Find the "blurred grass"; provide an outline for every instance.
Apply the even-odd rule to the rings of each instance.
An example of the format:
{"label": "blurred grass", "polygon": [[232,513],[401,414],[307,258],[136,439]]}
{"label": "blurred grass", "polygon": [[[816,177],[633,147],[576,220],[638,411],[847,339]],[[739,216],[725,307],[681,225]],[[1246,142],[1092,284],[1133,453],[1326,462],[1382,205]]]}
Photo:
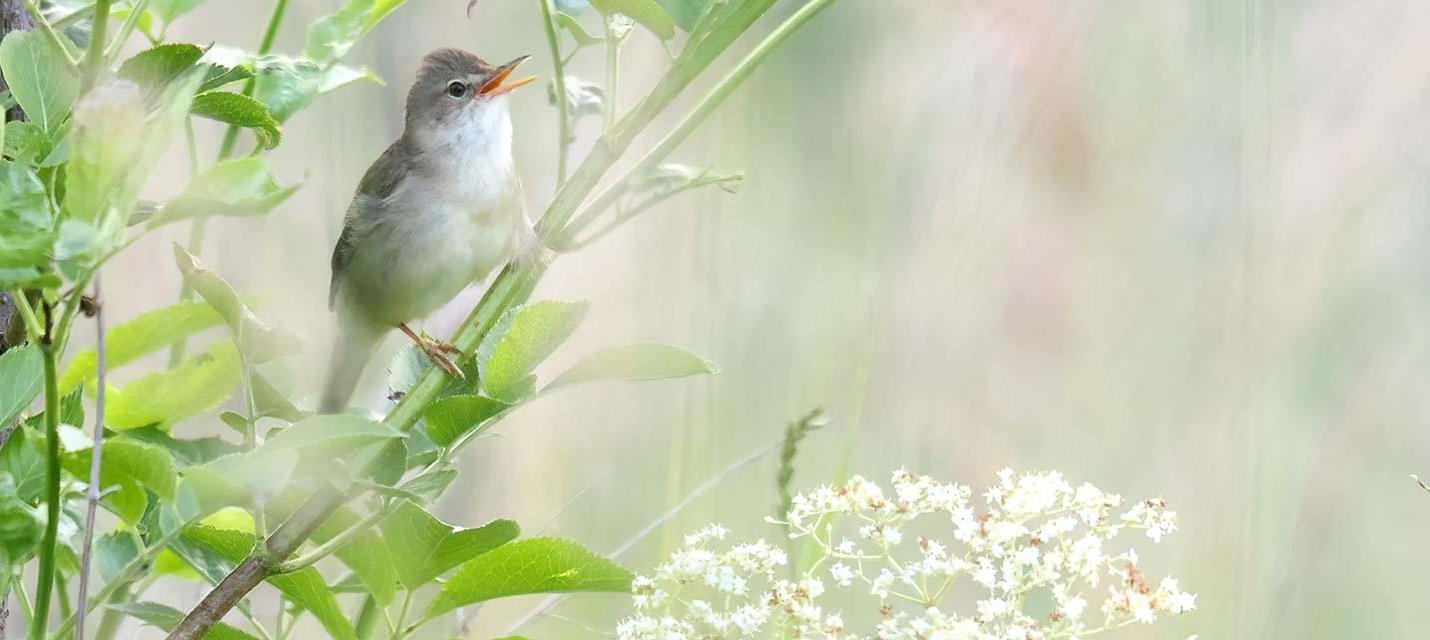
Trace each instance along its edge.
{"label": "blurred grass", "polygon": [[[1418,637],[1430,623],[1423,596],[1430,503],[1405,474],[1430,471],[1429,403],[1420,389],[1430,354],[1424,251],[1430,52],[1421,35],[1430,7],[1413,0],[1336,3],[936,2],[839,2],[777,56],[673,160],[747,170],[743,192],[686,195],[593,248],[558,260],[539,297],[593,300],[586,326],[550,366],[553,371],[600,346],[650,340],[678,342],[714,359],[726,373],[706,380],[575,388],[521,412],[467,456],[463,490],[443,507],[446,519],[472,525],[498,516],[518,518],[533,534],[584,489],[550,529],[609,551],[727,464],[776,437],[783,424],[817,404],[827,406],[832,424],[803,443],[797,481],[833,478],[850,452],[853,471],[880,478],[898,465],[978,486],[1000,467],[1056,469],[1130,496],[1161,493],[1180,511],[1185,531],[1158,548],[1147,566],[1177,575],[1199,595],[1199,613],[1117,637]],[[206,253],[213,267],[243,287],[266,292],[278,320],[313,337],[298,374],[325,361],[331,320],[325,308],[328,250],[360,172],[400,130],[402,94],[423,52],[459,45],[496,59],[543,50],[535,3],[485,0],[469,22],[462,2],[429,0],[401,9],[353,54],[390,83],[346,89],[289,124],[278,170],[306,188],[267,220],[216,221]],[[760,520],[775,504],[773,456],[737,475],[627,557],[630,566],[647,568],[687,531],[714,519],[749,537],[780,535]],[[179,281],[166,250],[178,227],[125,255],[112,270],[110,308],[119,320],[174,299]],[[520,165],[533,206],[553,187],[555,131],[542,89],[514,95]],[[246,4],[212,2],[175,27],[175,38],[252,45],[263,17]],[[632,42],[622,96],[637,96],[655,76],[666,56],[655,42]],[[561,618],[606,628],[625,603],[620,597],[581,597],[557,609]],[[332,3],[295,0],[278,50],[299,49],[302,24]],[[536,600],[486,606],[473,629],[490,637]],[[525,630],[533,637],[584,637],[582,627],[548,616]],[[440,336],[476,298],[472,292],[427,324]],[[177,153],[157,190],[177,191],[187,173]],[[598,79],[600,55],[580,58],[571,73]],[[212,156],[218,128],[201,126],[201,146]],[[577,133],[589,145],[596,122],[586,120]]]}

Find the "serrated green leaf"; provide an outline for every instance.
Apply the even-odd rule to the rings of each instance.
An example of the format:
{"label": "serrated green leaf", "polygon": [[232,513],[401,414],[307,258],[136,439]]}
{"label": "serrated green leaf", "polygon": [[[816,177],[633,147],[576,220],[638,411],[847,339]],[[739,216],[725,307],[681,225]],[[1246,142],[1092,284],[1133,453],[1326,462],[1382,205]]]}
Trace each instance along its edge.
{"label": "serrated green leaf", "polygon": [[33,345],[25,345],[5,351],[0,357],[0,429],[9,426],[14,418],[27,408],[38,395],[43,387],[43,375],[44,367],[43,358],[39,348]]}
{"label": "serrated green leaf", "polygon": [[236,291],[224,279],[205,267],[201,262],[176,242],[173,247],[176,262],[186,282],[225,319],[239,348],[251,362],[261,362],[296,350],[299,344],[296,338],[272,327],[255,315],[239,297]]}
{"label": "serrated green leaf", "polygon": [[[103,498],[102,503],[130,524],[137,524],[143,515],[148,502],[146,490],[166,500],[173,500],[177,476],[171,455],[162,447],[122,438],[110,438],[102,445],[101,490],[118,487]],[[91,448],[66,451],[62,458],[62,466],[77,477],[89,478]]]}
{"label": "serrated green leaf", "polygon": [[633,576],[629,571],[572,541],[555,538],[533,538],[504,545],[466,563],[444,583],[440,592],[428,607],[428,615],[440,614],[455,608],[504,597],[537,593],[603,592],[628,592]]}
{"label": "serrated green leaf", "polygon": [[[109,608],[117,610],[167,632],[175,629],[185,616],[184,612],[156,602],[128,602],[121,604],[108,605]],[[258,640],[256,637],[219,620],[204,636],[204,640]]]}
{"label": "serrated green leaf", "polygon": [[433,501],[442,494],[458,475],[455,469],[446,469],[446,470],[424,473],[406,482],[397,489],[427,502]]}
{"label": "serrated green leaf", "polygon": [[160,446],[169,451],[179,466],[186,467],[203,464],[240,451],[239,447],[218,437],[208,437],[183,439],[174,437],[164,430],[154,427],[143,427],[124,431],[124,437]]}
{"label": "serrated green leaf", "polygon": [[267,439],[259,451],[303,450],[317,449],[333,457],[340,457],[358,448],[388,440],[403,438],[402,433],[382,423],[351,415],[314,415],[298,422]]}
{"label": "serrated green leaf", "polygon": [[[226,528],[230,523],[219,526],[207,523],[223,522],[212,516],[202,524],[188,527],[173,548],[211,582],[220,580],[248,555],[255,546],[251,520],[247,521],[247,529]],[[270,576],[267,580],[297,605],[312,613],[323,625],[330,636],[339,640],[353,640],[356,634],[339,607],[333,594],[315,568],[307,567],[298,571]],[[233,515],[244,516],[241,511]]]}
{"label": "serrated green leaf", "polygon": [[120,389],[112,386],[108,388],[105,424],[112,429],[121,430],[153,425],[165,426],[216,407],[228,398],[239,381],[240,375],[238,353],[231,342],[225,341],[214,344],[206,353],[191,356],[173,369],[152,374],[129,383]]}
{"label": "serrated green leaf", "polygon": [[338,11],[319,18],[308,26],[306,40],[305,55],[315,61],[327,62],[344,57],[358,39],[370,31],[391,12],[404,4],[406,0],[348,0]]}
{"label": "serrated green leaf", "polygon": [[278,145],[281,140],[281,131],[279,123],[266,105],[258,100],[238,93],[221,91],[211,91],[196,95],[190,108],[190,112],[201,117],[252,130],[263,147],[270,149]]}
{"label": "serrated green leaf", "polygon": [[55,133],[69,113],[79,92],[80,83],[77,71],[66,61],[64,53],[53,46],[45,35],[37,30],[9,32],[0,43],[0,72],[4,77],[16,102],[30,119],[46,132]]}
{"label": "serrated green leaf", "polygon": [[[166,347],[199,331],[223,324],[223,319],[209,304],[199,301],[188,301],[146,312],[109,330],[106,335],[106,365],[110,370],[128,363],[142,356]],[[95,379],[97,355],[93,348],[76,353],[60,377],[59,386],[63,392]]]}
{"label": "serrated green leaf", "polygon": [[281,187],[272,173],[266,159],[260,156],[248,156],[222,161],[195,177],[181,194],[163,206],[149,223],[150,228],[185,218],[212,216],[253,216],[265,214],[296,192],[298,187]]}
{"label": "serrated green leaf", "polygon": [[184,74],[203,58],[204,50],[196,45],[185,43],[162,44],[135,54],[123,62],[117,72],[118,76],[135,82],[151,94],[164,87]]}
{"label": "serrated green leaf", "polygon": [[488,420],[509,409],[510,405],[485,397],[463,394],[443,398],[430,405],[424,413],[425,428],[426,432],[433,442],[440,446],[445,447],[450,445],[467,432],[485,426]]}
{"label": "serrated green leaf", "polygon": [[365,80],[382,83],[369,69],[337,65],[325,67],[309,59],[277,56],[266,56],[258,61],[259,71],[255,98],[268,107],[274,119],[281,123],[285,121],[295,113],[310,105],[315,98],[352,83]]}
{"label": "serrated green leaf", "polygon": [[543,392],[578,383],[600,380],[655,380],[718,373],[719,369],[714,363],[678,346],[662,344],[637,344],[607,349],[587,356],[547,385]]}
{"label": "serrated green leaf", "polygon": [[409,590],[417,588],[433,580],[450,569],[499,547],[519,536],[519,526],[512,520],[498,520],[476,529],[459,528],[445,523],[410,502],[404,502],[378,525],[387,544],[399,578]]}
{"label": "serrated green leaf", "polygon": [[552,353],[574,332],[584,318],[588,305],[584,302],[542,301],[509,310],[478,347],[477,360],[481,376],[481,384],[489,397],[512,405],[530,396],[534,389],[534,378],[530,375],[537,365]]}
{"label": "serrated green leaf", "polygon": [[604,16],[608,17],[615,14],[623,14],[633,19],[662,40],[669,40],[675,36],[675,24],[671,16],[661,4],[655,0],[591,0],[591,5]]}

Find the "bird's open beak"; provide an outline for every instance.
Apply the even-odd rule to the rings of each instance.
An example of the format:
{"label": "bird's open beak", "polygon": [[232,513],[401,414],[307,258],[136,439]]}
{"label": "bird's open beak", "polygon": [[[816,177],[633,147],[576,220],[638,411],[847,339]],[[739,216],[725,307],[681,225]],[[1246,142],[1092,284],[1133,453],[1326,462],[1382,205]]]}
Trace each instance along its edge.
{"label": "bird's open beak", "polygon": [[530,83],[538,78],[534,75],[520,78],[510,82],[506,82],[507,77],[520,65],[532,56],[524,55],[500,67],[493,75],[479,90],[480,95],[492,97],[507,93],[521,86]]}

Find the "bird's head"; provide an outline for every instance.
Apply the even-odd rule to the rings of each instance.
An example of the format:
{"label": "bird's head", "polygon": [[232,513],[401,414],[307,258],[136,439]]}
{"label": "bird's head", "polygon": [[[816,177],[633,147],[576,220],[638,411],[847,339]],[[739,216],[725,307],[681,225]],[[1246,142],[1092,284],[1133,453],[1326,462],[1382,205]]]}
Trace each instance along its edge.
{"label": "bird's head", "polygon": [[475,127],[502,126],[509,121],[505,95],[515,89],[536,80],[536,75],[513,79],[509,76],[531,56],[522,56],[502,65],[490,65],[472,53],[450,48],[435,51],[427,55],[407,96],[406,109],[407,129],[432,134],[448,131],[465,130]]}

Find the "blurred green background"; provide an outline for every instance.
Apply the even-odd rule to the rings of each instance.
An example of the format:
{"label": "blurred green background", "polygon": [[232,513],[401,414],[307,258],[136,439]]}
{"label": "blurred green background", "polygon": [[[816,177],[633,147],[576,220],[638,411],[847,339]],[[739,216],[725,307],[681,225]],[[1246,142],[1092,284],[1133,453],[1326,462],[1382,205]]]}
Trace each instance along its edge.
{"label": "blurred green background", "polygon": [[[833,480],[843,467],[883,481],[898,466],[981,486],[1000,468],[1052,468],[1132,497],[1163,494],[1181,514],[1183,530],[1147,555],[1150,572],[1175,574],[1199,596],[1197,613],[1109,638],[1395,638],[1424,636],[1430,499],[1406,475],[1430,470],[1430,398],[1421,389],[1430,359],[1425,152],[1430,146],[1429,4],[1417,0],[1240,2],[841,0],[795,37],[672,159],[749,172],[739,194],[705,191],[672,201],[595,246],[559,259],[537,297],[592,300],[588,322],[546,369],[557,370],[598,347],[646,340],[680,343],[718,362],[724,374],[706,379],[580,387],[521,410],[466,456],[464,475],[439,512],[466,526],[500,516],[610,552],[729,464],[777,439],[784,422],[823,404],[832,424],[807,440],[794,483],[805,487]],[[413,0],[351,53],[389,82],[344,88],[289,122],[275,162],[281,176],[307,186],[269,218],[215,220],[202,255],[236,285],[265,295],[269,317],[311,338],[293,374],[304,397],[316,395],[333,328],[326,306],[329,255],[345,207],[363,170],[400,131],[403,93],[425,51],[463,46],[495,61],[530,52],[544,83],[552,73],[535,1],[481,0],[469,20],[463,0]],[[715,519],[745,538],[773,536],[774,455],[739,469],[622,558],[633,569],[647,570],[686,533]],[[105,271],[114,321],[174,301],[179,282],[167,244],[187,235],[177,226],[146,240]],[[540,211],[554,189],[555,116],[539,84],[513,95],[518,159],[531,209]],[[210,2],[171,29],[171,39],[253,47],[267,15],[267,1]],[[521,630],[534,638],[591,637],[625,612],[626,598],[582,595]],[[624,52],[621,94],[626,107],[662,72],[668,54],[640,31]],[[498,637],[540,597],[488,605],[469,624],[470,637]],[[304,25],[336,2],[294,0],[277,50],[300,50]],[[166,196],[184,185],[188,165],[176,147],[151,191]],[[476,286],[425,325],[445,336],[480,294]],[[599,82],[603,61],[597,49],[579,55],[570,74]],[[362,387],[367,404],[383,406],[381,371]],[[199,131],[202,157],[212,156],[220,129],[208,124]],[[578,157],[599,131],[596,117],[579,127]],[[781,2],[757,31],[767,31],[797,5]],[[200,588],[174,581],[174,598],[191,604]]]}

